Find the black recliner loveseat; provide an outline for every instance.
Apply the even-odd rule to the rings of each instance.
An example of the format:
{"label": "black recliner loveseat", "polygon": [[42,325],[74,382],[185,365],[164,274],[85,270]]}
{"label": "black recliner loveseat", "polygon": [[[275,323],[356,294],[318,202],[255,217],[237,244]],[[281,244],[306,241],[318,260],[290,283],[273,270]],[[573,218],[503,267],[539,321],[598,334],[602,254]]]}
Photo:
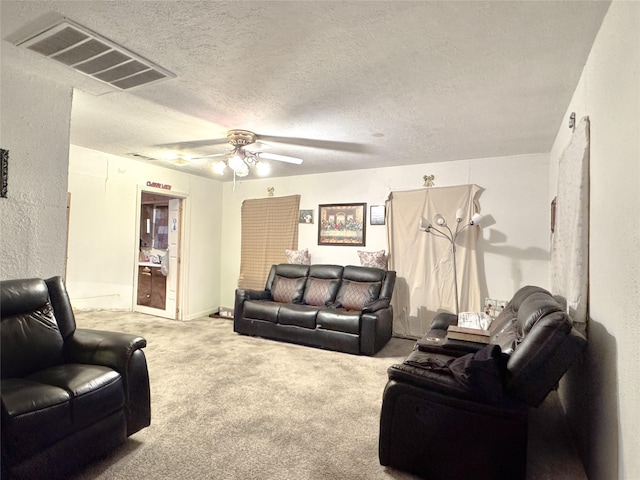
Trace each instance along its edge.
{"label": "black recliner loveseat", "polygon": [[145,338],[129,334],[76,328],[75,318],[62,278],[55,277],[45,280],[38,278],[0,281],[1,344],[2,454],[2,479],[49,479],[64,478],[81,466],[99,457],[125,441],[127,437],[150,425],[150,392],[146,359],[142,348],[146,346]]}
{"label": "black recliner loveseat", "polygon": [[450,314],[441,314],[434,319],[431,330],[416,345],[413,352],[401,363],[388,368],[389,379],[384,391],[380,422],[379,455],[380,464],[411,472],[431,480],[468,479],[481,480],[523,480],[526,476],[528,408],[539,406],[569,368],[580,356],[586,345],[586,338],[572,326],[572,321],[561,304],[547,291],[539,287],[525,286],[518,291],[492,324],[491,344],[483,347],[474,344],[465,348],[459,342],[443,343],[448,325],[457,323],[457,316]]}
{"label": "black recliner loveseat", "polygon": [[286,341],[354,354],[374,355],[391,339],[393,314],[391,302],[397,272],[361,266],[277,264],[271,267],[264,290],[237,289],[234,310],[234,332]]}

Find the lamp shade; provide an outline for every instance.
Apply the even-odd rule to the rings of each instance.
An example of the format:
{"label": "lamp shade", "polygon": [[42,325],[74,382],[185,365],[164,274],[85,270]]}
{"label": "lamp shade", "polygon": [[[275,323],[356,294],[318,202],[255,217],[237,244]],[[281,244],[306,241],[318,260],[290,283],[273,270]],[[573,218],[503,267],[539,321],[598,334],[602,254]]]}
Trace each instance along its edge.
{"label": "lamp shade", "polygon": [[434,218],[435,223],[436,223],[441,226],[446,226],[446,221],[444,217],[440,214],[436,214]]}
{"label": "lamp shade", "polygon": [[214,164],[213,167],[214,172],[220,175],[224,174],[224,172],[226,169],[226,163],[222,161],[221,161]]}
{"label": "lamp shade", "polygon": [[483,215],[479,213],[475,213],[472,217],[469,223],[471,225],[479,225],[482,220],[484,216]]}
{"label": "lamp shade", "polygon": [[244,161],[242,159],[239,155],[235,155],[229,159],[228,164],[233,170],[238,171],[242,170],[245,165]]}
{"label": "lamp shade", "polygon": [[420,229],[428,232],[430,230],[431,226],[431,224],[426,218],[422,217],[421,220],[420,225]]}
{"label": "lamp shade", "polygon": [[242,162],[242,164],[238,169],[234,168],[235,175],[239,177],[246,177],[249,173],[249,167],[246,163]]}

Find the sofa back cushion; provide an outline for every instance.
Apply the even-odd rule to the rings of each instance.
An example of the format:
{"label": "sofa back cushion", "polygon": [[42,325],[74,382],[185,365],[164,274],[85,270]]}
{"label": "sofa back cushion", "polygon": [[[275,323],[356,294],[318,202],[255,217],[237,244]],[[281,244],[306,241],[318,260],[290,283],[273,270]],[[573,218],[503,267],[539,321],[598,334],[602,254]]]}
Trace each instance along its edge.
{"label": "sofa back cushion", "polygon": [[272,266],[265,285],[265,291],[269,292],[272,298],[277,301],[284,303],[301,303],[305,284],[309,271],[309,265],[291,264],[278,264]]}
{"label": "sofa back cushion", "polygon": [[324,306],[334,302],[340,285],[344,267],[337,265],[311,265],[309,272],[309,276],[306,284],[304,296],[304,303],[316,306]]}
{"label": "sofa back cushion", "polygon": [[46,284],[42,279],[23,279],[21,280],[9,280],[0,282],[1,327],[0,326],[1,378],[8,378],[24,377],[37,371],[62,363],[63,357],[63,339],[57,324]]}
{"label": "sofa back cushion", "polygon": [[536,407],[556,385],[562,376],[585,346],[586,340],[574,329],[569,316],[550,294],[536,291],[524,299],[518,309],[516,322],[517,334],[517,344],[510,356],[507,364],[508,376],[506,390],[511,394]]}
{"label": "sofa back cushion", "polygon": [[[542,298],[549,300],[552,298],[550,293],[546,290],[540,287],[528,285],[519,289],[505,307],[493,321],[490,328],[492,335],[492,343],[500,346],[503,353],[511,354],[521,340],[523,335],[523,329],[521,328],[519,332],[518,313],[523,302],[533,295],[543,294]],[[527,323],[525,316],[529,316],[531,311],[525,309],[522,314],[522,327]]]}
{"label": "sofa back cushion", "polygon": [[536,292],[528,296],[522,303],[517,312],[517,334],[519,339],[524,338],[538,321],[544,317],[554,312],[563,312],[562,308],[553,298],[549,293],[541,292]]}

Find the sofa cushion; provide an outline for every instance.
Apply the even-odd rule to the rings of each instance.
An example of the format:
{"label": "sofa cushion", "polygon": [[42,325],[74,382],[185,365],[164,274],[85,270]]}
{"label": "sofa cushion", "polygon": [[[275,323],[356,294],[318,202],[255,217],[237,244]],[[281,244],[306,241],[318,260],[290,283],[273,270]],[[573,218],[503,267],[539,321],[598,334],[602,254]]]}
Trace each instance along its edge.
{"label": "sofa cushion", "polygon": [[491,344],[500,345],[502,353],[511,354],[517,346],[518,339],[517,324],[517,317],[514,316],[511,320],[504,322],[501,327],[492,334]]}
{"label": "sofa cushion", "polygon": [[366,282],[344,281],[339,290],[336,299],[336,306],[344,308],[348,310],[361,310],[367,305],[372,303],[378,298],[381,286],[381,282]]}
{"label": "sofa cushion", "polygon": [[84,427],[93,423],[122,408],[124,404],[124,391],[123,384],[120,374],[111,368],[99,365],[75,364],[65,364],[46,369],[29,376],[28,380],[58,387],[68,392],[71,396],[72,414],[72,419],[76,429]]}
{"label": "sofa cushion", "polygon": [[47,295],[43,304],[37,307],[32,306],[25,302],[25,311],[7,317],[2,305],[3,311],[1,334],[1,366],[2,378],[15,377],[21,377],[45,368],[61,363],[63,356],[63,339],[54,316],[53,309]]}
{"label": "sofa cushion", "polygon": [[276,274],[271,292],[274,300],[277,302],[286,303],[301,303],[304,292],[304,289],[306,281],[306,277],[296,278],[289,278],[277,275]]}
{"label": "sofa cushion", "polygon": [[248,300],[244,302],[244,317],[251,320],[259,320],[268,321],[276,324],[278,320],[278,315],[281,304],[267,300]]}
{"label": "sofa cushion", "polygon": [[278,318],[278,323],[285,325],[293,325],[306,328],[315,329],[316,325],[316,316],[318,311],[317,307],[305,305],[290,304],[286,305],[282,305],[279,311]]}
{"label": "sofa cushion", "polygon": [[360,333],[360,312],[354,311],[349,311],[342,309],[323,309],[318,312],[316,320],[317,326],[325,330],[329,330],[359,335]]}
{"label": "sofa cushion", "polygon": [[12,441],[5,443],[10,455],[14,458],[21,459],[29,457],[68,435],[74,431],[71,412],[70,393],[59,387],[21,378],[2,379],[1,387],[3,407],[7,410],[3,413],[2,432],[3,440],[11,437]]}

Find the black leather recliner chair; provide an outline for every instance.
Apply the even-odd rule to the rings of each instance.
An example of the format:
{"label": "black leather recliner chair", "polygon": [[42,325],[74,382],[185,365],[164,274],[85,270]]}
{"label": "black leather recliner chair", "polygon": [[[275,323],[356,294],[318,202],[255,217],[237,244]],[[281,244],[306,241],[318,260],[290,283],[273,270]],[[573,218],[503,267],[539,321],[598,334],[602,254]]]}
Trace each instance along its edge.
{"label": "black leather recliner chair", "polygon": [[586,347],[586,338],[573,327],[570,317],[549,292],[539,287],[527,286],[520,289],[492,325],[492,344],[470,353],[457,342],[450,344],[432,340],[445,338],[447,325],[457,321],[456,315],[446,314],[435,318],[431,329],[402,364],[391,366],[388,371],[389,380],[384,391],[380,423],[379,456],[380,464],[408,471],[430,480],[468,479],[481,480],[524,480],[526,473],[528,407],[539,405]]}
{"label": "black leather recliner chair", "polygon": [[1,343],[2,455],[2,479],[64,478],[79,467],[103,455],[137,431],[150,425],[150,392],[146,359],[142,348],[146,346],[145,338],[129,334],[83,329],[78,329],[62,277],[54,277],[47,280],[33,279],[7,280],[0,282]]}

